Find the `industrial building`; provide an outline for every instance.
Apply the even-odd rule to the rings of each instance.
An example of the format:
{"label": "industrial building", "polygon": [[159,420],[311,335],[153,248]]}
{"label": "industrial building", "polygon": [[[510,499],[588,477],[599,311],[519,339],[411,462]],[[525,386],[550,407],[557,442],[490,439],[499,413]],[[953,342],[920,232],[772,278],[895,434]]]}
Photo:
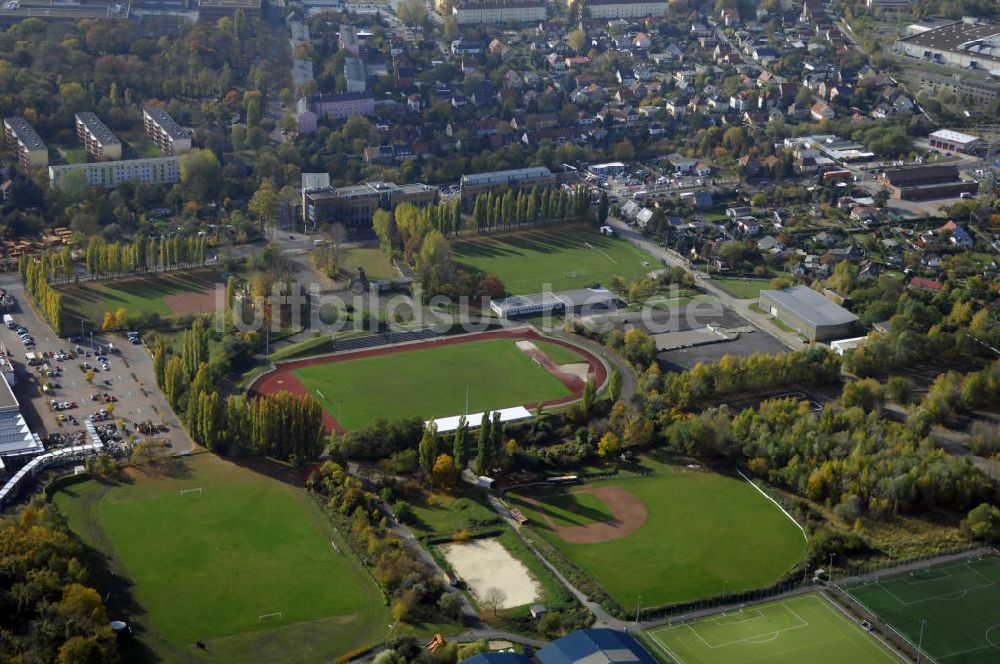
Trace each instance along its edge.
{"label": "industrial building", "polygon": [[948,75],[922,69],[918,74],[918,85],[922,90],[936,94],[942,91],[952,94],[959,100],[972,102],[976,104],[990,104],[1000,97],[1000,84],[993,79],[987,78],[980,80],[967,76],[963,76],[958,74]]}
{"label": "industrial building", "polygon": [[22,117],[9,117],[4,119],[4,132],[6,143],[17,155],[19,163],[25,168],[45,168],[48,164],[48,148],[31,125]]}
{"label": "industrial building", "polygon": [[462,0],[453,7],[453,15],[458,25],[485,25],[515,23],[534,23],[546,21],[547,15],[545,0]]}
{"label": "industrial building", "polygon": [[970,154],[977,152],[983,146],[983,142],[981,138],[949,129],[942,129],[931,133],[928,137],[929,143],[931,147],[949,151]]}
{"label": "industrial building", "polygon": [[300,134],[310,134],[316,131],[318,120],[324,117],[329,117],[335,119],[345,119],[353,115],[374,116],[375,106],[374,98],[371,93],[359,92],[338,94],[318,95],[300,98],[297,104],[297,117]]}
{"label": "industrial building", "polygon": [[555,186],[557,178],[547,167],[530,167],[518,169],[463,175],[460,180],[462,206],[468,209],[474,204],[476,196],[481,193],[503,188],[530,189],[534,187],[547,188]]}
{"label": "industrial building", "polygon": [[136,181],[146,184],[171,184],[180,181],[180,158],[176,156],[161,157],[142,159],[110,161],[53,166],[49,166],[49,179],[52,186],[58,186],[62,177],[71,172],[84,172],[89,186],[110,188],[129,181]]}
{"label": "industrial building", "polygon": [[191,135],[184,129],[163,109],[154,107],[143,109],[144,128],[146,132],[164,155],[170,156],[188,152],[191,148]]}
{"label": "industrial building", "polygon": [[888,189],[892,197],[901,200],[929,200],[958,197],[963,193],[977,193],[979,184],[974,181],[964,181],[960,179],[957,167],[951,164],[924,166],[886,170],[875,178],[877,182]]}
{"label": "industrial building", "polygon": [[371,232],[372,217],[378,209],[392,210],[401,203],[410,203],[421,208],[436,203],[439,197],[439,190],[435,187],[419,183],[401,185],[383,182],[376,182],[338,188],[327,187],[303,191],[303,213],[306,223],[313,226],[336,222],[344,225],[349,235],[365,235]]}
{"label": "industrial building", "polygon": [[366,68],[363,60],[357,57],[346,57],[344,61],[344,71],[346,82],[346,89],[348,93],[362,93],[366,90],[367,82]]}
{"label": "industrial building", "polygon": [[97,159],[118,160],[122,159],[122,143],[100,119],[93,112],[82,112],[75,115],[76,134],[79,140],[93,158]]}
{"label": "industrial building", "polygon": [[30,431],[26,422],[20,411],[20,405],[6,376],[0,377],[0,478],[5,477],[11,469],[22,467],[26,461],[44,452],[44,447],[38,435]]}
{"label": "industrial building", "polygon": [[[621,631],[605,628],[589,628],[575,631],[550,643],[536,652],[534,658],[511,652],[485,652],[465,660],[467,664],[657,664],[657,660],[631,635]],[[533,612],[542,607],[532,607]]]}
{"label": "industrial building", "polygon": [[965,68],[991,70],[1000,67],[1000,25],[967,17],[942,26],[897,39],[895,45],[896,51],[915,58],[942,64]]}
{"label": "industrial building", "polygon": [[667,10],[667,2],[663,0],[584,0],[584,5],[591,19],[625,19],[634,18],[657,17],[665,15]]}
{"label": "industrial building", "polygon": [[791,327],[811,341],[818,341],[849,337],[855,331],[859,320],[857,316],[806,286],[801,285],[779,290],[761,290],[759,297],[759,306],[782,322]]}
{"label": "industrial building", "polygon": [[246,17],[261,17],[261,0],[200,0],[198,7],[198,20],[202,22],[207,21],[213,22],[224,17],[234,17],[238,10],[242,10]]}

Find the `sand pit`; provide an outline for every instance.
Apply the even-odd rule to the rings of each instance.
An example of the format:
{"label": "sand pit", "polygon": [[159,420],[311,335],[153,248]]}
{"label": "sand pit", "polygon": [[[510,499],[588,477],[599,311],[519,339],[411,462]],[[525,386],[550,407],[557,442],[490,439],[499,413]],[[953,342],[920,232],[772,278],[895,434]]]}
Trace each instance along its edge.
{"label": "sand pit", "polygon": [[507,609],[525,605],[537,601],[540,597],[540,586],[523,563],[515,558],[495,539],[482,539],[463,544],[451,544],[440,546],[441,551],[458,576],[463,580],[477,597],[481,599],[489,588],[500,588],[506,595],[505,601],[500,608]]}
{"label": "sand pit", "polygon": [[561,372],[578,378],[583,381],[587,380],[590,374],[590,365],[584,361],[579,363],[575,363],[559,365],[558,368]]}
{"label": "sand pit", "polygon": [[205,291],[180,293],[163,296],[163,300],[175,315],[188,315],[210,313],[215,311],[217,299],[216,289]]}

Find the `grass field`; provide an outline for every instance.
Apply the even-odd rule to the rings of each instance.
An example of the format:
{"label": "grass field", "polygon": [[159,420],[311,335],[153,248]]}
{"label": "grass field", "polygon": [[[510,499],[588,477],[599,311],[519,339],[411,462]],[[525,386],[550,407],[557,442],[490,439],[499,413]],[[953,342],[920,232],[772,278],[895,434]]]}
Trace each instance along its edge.
{"label": "grass field", "polygon": [[745,664],[763,662],[770,664],[843,664],[890,664],[900,661],[820,595],[810,594],[754,606],[727,614],[722,614],[687,623],[662,627],[645,633],[646,640],[665,657],[676,664]]}
{"label": "grass field", "polygon": [[624,240],[605,236],[588,226],[570,225],[556,228],[529,231],[497,237],[480,237],[454,242],[453,255],[456,261],[486,273],[497,274],[511,294],[535,294],[546,288],[557,291],[583,287],[597,283],[608,287],[612,276],[620,275],[629,280],[642,276],[660,267],[657,261]]}
{"label": "grass field", "polygon": [[[383,638],[388,615],[378,590],[305,490],[204,453],[181,461],[163,463],[150,471],[132,471],[129,482],[114,485],[90,481],[68,487],[55,495],[56,504],[85,543],[110,556],[117,573],[130,581],[135,599],[146,613],[137,619],[153,651],[169,647],[183,659],[194,651],[195,640],[209,642],[209,650],[224,661],[262,661],[260,649],[286,654],[273,661],[302,661],[303,647],[334,656]],[[181,489],[202,489],[182,494]]]}
{"label": "grass field", "polygon": [[[64,293],[65,319],[72,321],[82,318],[96,326],[100,326],[105,312],[125,308],[131,313],[155,313],[163,317],[174,315],[174,311],[163,298],[172,295],[207,293],[224,281],[216,271],[211,269],[198,270],[159,273],[107,282],[90,282],[58,287]],[[205,313],[212,312],[212,306],[208,306]]]}
{"label": "grass field", "polygon": [[856,600],[915,644],[920,642],[920,621],[925,620],[922,642],[924,652],[939,663],[985,664],[1000,661],[1000,557],[986,556],[883,577],[878,580],[843,588]]}
{"label": "grass field", "polygon": [[397,274],[384,251],[377,247],[354,247],[346,250],[341,262],[342,267],[349,272],[351,277],[355,275],[358,267],[363,267],[369,279],[393,278]]}
{"label": "grass field", "polygon": [[473,530],[486,526],[502,526],[499,515],[480,501],[478,493],[473,495],[472,490],[459,487],[453,494],[437,493],[426,493],[423,501],[411,501],[410,506],[414,516],[406,523],[418,537],[434,535],[451,535],[463,529]]}
{"label": "grass field", "polygon": [[321,391],[323,406],[348,430],[362,428],[377,417],[390,419],[408,416],[420,416],[427,419],[461,414],[464,410],[468,385],[469,413],[547,401],[571,395],[570,391],[552,375],[538,366],[509,339],[488,339],[305,367],[293,371],[295,375],[310,392]]}
{"label": "grass field", "polygon": [[[718,594],[760,588],[776,582],[800,560],[807,544],[799,527],[746,481],[677,465],[644,461],[656,474],[645,477],[596,481],[565,491],[542,490],[527,494],[542,502],[540,507],[525,501],[522,494],[506,494],[510,502],[520,508],[539,531],[576,564],[592,576],[622,606],[633,606],[639,594],[643,605],[649,607],[678,603]],[[610,517],[607,507],[585,490],[615,485],[637,496],[646,507],[648,517],[638,530],[619,539],[594,543],[568,543],[548,524],[546,516],[553,519],[555,528],[605,521]]]}
{"label": "grass field", "polygon": [[558,365],[584,362],[587,360],[573,349],[555,343],[540,341],[534,341],[535,345],[551,360]]}
{"label": "grass field", "polygon": [[746,299],[753,298],[759,298],[760,290],[768,289],[770,285],[770,280],[760,279],[728,278],[713,279],[712,283],[720,287],[734,297]]}

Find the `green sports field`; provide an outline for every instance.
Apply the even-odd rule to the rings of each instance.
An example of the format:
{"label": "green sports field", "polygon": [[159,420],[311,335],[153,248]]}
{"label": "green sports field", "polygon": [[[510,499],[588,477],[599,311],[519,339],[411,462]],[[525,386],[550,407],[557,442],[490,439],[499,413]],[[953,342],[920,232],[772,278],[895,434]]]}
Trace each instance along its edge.
{"label": "green sports field", "polygon": [[713,279],[713,283],[717,285],[734,297],[747,299],[751,298],[757,299],[761,290],[770,288],[770,280],[760,279],[728,278],[721,279]]}
{"label": "green sports field", "polygon": [[415,350],[308,366],[295,370],[294,375],[313,394],[322,394],[320,401],[331,415],[347,430],[355,430],[368,424],[377,417],[389,419],[412,416],[428,419],[457,415],[464,411],[467,384],[470,413],[548,401],[571,395],[570,390],[551,374],[540,367],[510,339],[488,339]]}
{"label": "green sports field", "polygon": [[667,659],[677,664],[746,664],[764,662],[771,664],[892,664],[900,661],[825,599],[814,593],[744,608],[738,611],[655,629],[645,633],[646,640]]}
{"label": "green sports field", "polygon": [[990,555],[882,577],[877,580],[843,588],[856,600],[881,620],[887,623],[916,645],[920,640],[920,620],[926,620],[922,641],[923,651],[936,661],[944,663],[985,664],[1000,661],[1000,558]]}
{"label": "green sports field", "polygon": [[91,328],[100,326],[105,312],[124,308],[134,314],[156,313],[162,317],[172,316],[178,313],[164,298],[170,296],[193,297],[190,302],[173,302],[184,310],[179,313],[211,313],[214,309],[214,298],[209,294],[219,285],[224,285],[224,279],[214,270],[206,269],[153,274],[106,282],[96,281],[58,287],[64,293],[65,319],[75,323],[70,323],[67,332],[74,333],[73,326],[81,318],[89,322]]}
{"label": "green sports field", "polygon": [[544,289],[557,291],[585,287],[596,283],[607,287],[613,275],[620,275],[629,280],[640,277],[660,267],[658,262],[623,239],[604,236],[589,226],[570,225],[549,229],[528,231],[496,237],[480,237],[454,242],[453,255],[456,261],[486,273],[497,274],[511,294],[528,294],[540,292]]}
{"label": "green sports field", "polygon": [[[567,489],[539,489],[506,496],[552,544],[597,581],[621,606],[634,606],[638,595],[642,595],[642,606],[653,607],[768,586],[778,581],[800,561],[806,547],[805,537],[797,525],[746,481],[692,468],[644,460],[643,464],[656,471],[652,476],[595,481]],[[619,487],[639,499],[646,509],[646,520],[637,530],[617,539],[585,543],[565,541],[558,533],[563,528],[610,521],[612,514],[603,500],[589,491],[606,487]]]}
{"label": "green sports field", "polygon": [[182,660],[193,654],[195,640],[209,643],[209,651],[224,661],[247,661],[271,653],[270,661],[297,661],[311,650],[333,656],[381,639],[389,616],[377,588],[306,492],[289,481],[279,481],[205,453],[181,461],[165,462],[149,471],[132,471],[129,482],[116,484],[89,481],[68,487],[55,494],[55,502],[85,543],[107,555],[116,573],[130,580],[133,596],[145,614],[128,618],[138,623],[149,647]]}

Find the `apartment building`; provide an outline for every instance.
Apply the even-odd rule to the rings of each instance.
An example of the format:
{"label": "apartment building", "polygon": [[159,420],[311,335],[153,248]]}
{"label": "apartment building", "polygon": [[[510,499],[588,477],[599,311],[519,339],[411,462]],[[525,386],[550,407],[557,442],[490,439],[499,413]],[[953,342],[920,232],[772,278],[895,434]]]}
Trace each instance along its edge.
{"label": "apartment building", "polygon": [[462,206],[467,209],[471,209],[478,194],[488,191],[505,188],[528,189],[535,187],[548,188],[555,186],[557,182],[556,176],[546,167],[531,167],[526,168],[466,175],[462,176],[460,182]]}
{"label": "apartment building", "polygon": [[25,168],[45,168],[48,164],[48,149],[35,130],[23,117],[9,117],[4,119],[4,135],[7,144],[16,155],[21,166]]}
{"label": "apartment building", "polygon": [[180,158],[176,156],[159,157],[143,159],[108,161],[67,165],[49,166],[50,185],[57,186],[65,175],[72,172],[83,172],[90,187],[112,188],[128,181],[137,181],[144,184],[171,184],[180,181]]}
{"label": "apartment building", "polygon": [[584,0],[585,6],[591,19],[623,19],[653,17],[666,15],[667,5],[666,0]]}
{"label": "apartment building", "polygon": [[300,98],[297,104],[297,116],[300,134],[310,134],[315,132],[319,118],[328,117],[336,119],[345,119],[353,115],[374,116],[375,108],[374,98],[372,93],[352,93],[317,95]]}
{"label": "apartment building", "polygon": [[462,0],[453,7],[453,15],[458,25],[485,25],[515,23],[534,23],[545,21],[547,17],[546,6],[544,0]]}
{"label": "apartment building", "polygon": [[399,185],[385,181],[338,188],[326,187],[303,191],[303,217],[307,224],[316,225],[336,222],[344,225],[350,236],[365,235],[371,232],[372,217],[378,209],[391,210],[405,202],[421,207],[436,203],[439,198],[439,190],[435,187],[419,183]]}
{"label": "apartment building", "polygon": [[118,160],[122,159],[122,143],[100,119],[93,112],[83,112],[75,114],[76,133],[80,142],[95,159]]}
{"label": "apartment building", "polygon": [[173,118],[162,109],[156,107],[143,109],[144,128],[146,132],[164,155],[170,156],[184,153],[191,149],[191,137],[189,133],[173,120]]}

